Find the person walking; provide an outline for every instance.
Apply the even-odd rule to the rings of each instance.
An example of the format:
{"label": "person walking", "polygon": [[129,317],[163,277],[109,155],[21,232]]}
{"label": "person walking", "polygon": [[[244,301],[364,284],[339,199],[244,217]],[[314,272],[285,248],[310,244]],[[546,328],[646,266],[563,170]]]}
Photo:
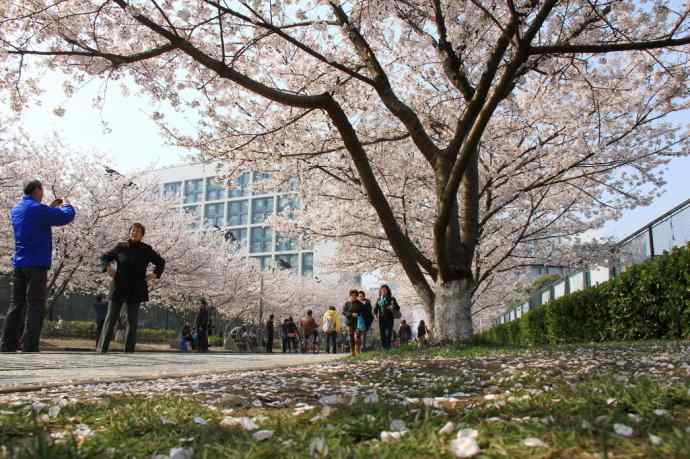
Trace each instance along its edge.
{"label": "person walking", "polygon": [[313,317],[313,314],[311,310],[307,310],[305,317],[300,320],[300,326],[302,333],[304,341],[303,352],[309,353],[310,351],[315,352],[315,347],[317,343],[318,339],[318,325]]}
{"label": "person walking", "polygon": [[191,331],[191,327],[189,323],[185,323],[182,329],[181,334],[180,348],[181,352],[188,352],[191,346],[193,339]]}
{"label": "person walking", "polygon": [[289,321],[286,317],[283,322],[281,326],[282,349],[283,353],[285,353],[289,351],[289,343],[290,345],[289,338]]}
{"label": "person walking", "polygon": [[208,329],[210,321],[208,305],[205,298],[200,298],[200,308],[196,317],[195,326],[198,342],[198,350],[203,353],[209,351],[208,336]]}
{"label": "person walking", "polygon": [[295,353],[299,352],[299,344],[298,346],[299,338],[299,331],[297,325],[292,317],[293,316],[289,316],[288,321],[288,351],[292,350]]}
{"label": "person walking", "polygon": [[96,296],[96,301],[94,304],[94,308],[96,320],[96,345],[98,344],[107,312],[108,305],[105,300],[105,296],[101,294]]}
{"label": "person walking", "polygon": [[410,326],[406,321],[407,320],[402,320],[399,329],[398,334],[400,339],[400,343],[401,347],[407,345],[410,341],[412,337],[412,330]]}
{"label": "person walking", "polygon": [[338,350],[337,347],[337,340],[339,332],[342,330],[342,325],[335,306],[330,306],[328,310],[324,314],[322,322],[322,328],[323,332],[326,337],[326,341],[327,353],[331,353],[336,354]]}
{"label": "person walking", "polygon": [[[103,329],[97,348],[98,352],[104,353],[108,351],[114,328],[118,320],[123,304],[127,305],[127,323],[125,343],[125,352],[135,352],[136,338],[138,319],[138,311],[141,303],[149,300],[148,282],[161,277],[165,268],[165,260],[149,245],[142,242],[145,232],[145,227],[139,223],[134,223],[129,229],[129,239],[125,242],[118,243],[113,249],[105,253],[101,258],[103,272],[107,272],[113,279],[113,286],[109,305]],[[148,264],[154,264],[154,272],[147,274]],[[113,262],[117,264],[113,269]]]}
{"label": "person walking", "polygon": [[368,337],[371,326],[374,320],[373,310],[372,305],[370,300],[366,298],[366,293],[363,291],[359,291],[358,299],[363,306],[364,310],[364,318],[366,326],[366,330],[362,334],[362,339],[361,348],[362,352],[368,351]]}
{"label": "person walking", "polygon": [[395,310],[399,311],[399,306],[388,285],[382,285],[379,290],[379,295],[374,313],[378,320],[381,338],[382,347],[387,350],[391,348],[391,344],[393,332],[394,318]]}
{"label": "person walking", "polygon": [[67,199],[55,199],[49,206],[42,203],[45,195],[41,181],[33,180],[24,185],[22,200],[11,211],[11,221],[14,235],[15,251],[12,259],[13,271],[13,282],[11,303],[6,316],[0,341],[0,352],[16,352],[21,338],[24,352],[39,352],[39,343],[48,293],[48,272],[52,263],[52,227],[64,226],[72,222],[77,214]]}
{"label": "person walking", "polygon": [[274,316],[275,315],[271,314],[266,324],[266,353],[273,353],[274,329]]}
{"label": "person walking", "polygon": [[364,306],[358,299],[359,292],[356,290],[351,290],[349,293],[349,301],[346,302],[343,309],[343,314],[346,319],[346,324],[348,329],[350,341],[350,347],[351,355],[355,356],[359,354],[361,350],[361,337],[366,328],[364,317]]}
{"label": "person walking", "polygon": [[426,325],[424,320],[421,320],[418,326],[417,331],[417,338],[418,342],[421,346],[425,346],[427,343],[429,332],[429,330]]}

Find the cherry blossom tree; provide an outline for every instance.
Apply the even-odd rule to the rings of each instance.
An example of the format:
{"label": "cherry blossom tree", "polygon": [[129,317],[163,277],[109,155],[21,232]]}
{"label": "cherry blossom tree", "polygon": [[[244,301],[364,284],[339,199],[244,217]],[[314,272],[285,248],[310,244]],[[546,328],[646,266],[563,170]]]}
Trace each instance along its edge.
{"label": "cherry blossom tree", "polygon": [[[111,159],[99,154],[75,152],[55,137],[44,144],[32,140],[24,133],[6,138],[4,144],[8,150],[1,167],[6,187],[2,188],[2,201],[6,216],[21,196],[22,183],[30,178],[38,178],[43,182],[47,201],[57,197],[67,197],[77,209],[77,219],[68,226],[54,229],[54,248],[53,265],[49,275],[49,315],[56,301],[65,295],[107,293],[111,281],[101,270],[100,255],[127,237],[129,228],[136,221],[147,227],[146,239],[167,261],[165,276],[152,286],[152,302],[175,311],[197,310],[199,298],[206,297],[222,316],[236,315],[240,304],[232,299],[245,296],[253,283],[258,285],[258,273],[225,238],[219,230],[198,231],[190,229],[195,217],[176,209],[172,202],[159,194],[160,184],[141,172],[125,176],[110,167]],[[1,258],[4,271],[10,270],[13,247],[11,222],[7,217],[1,220],[3,239]]]}
{"label": "cherry blossom tree", "polygon": [[198,149],[202,158],[226,161],[232,175],[247,167],[275,171],[275,180],[300,175],[306,196],[315,196],[311,209],[326,208],[313,232],[346,238],[350,247],[379,253],[383,263],[396,262],[414,287],[441,340],[469,340],[472,335],[472,297],[491,276],[540,256],[541,249],[594,228],[626,208],[646,203],[664,182],[658,168],[670,157],[687,151],[687,134],[667,116],[688,107],[688,6],[669,1],[627,2],[604,0],[512,0],[489,2],[470,0],[325,0],[282,1],[82,0],[52,1],[2,2],[0,40],[3,51],[0,83],[17,111],[33,101],[38,92],[37,73],[24,71],[28,61],[64,72],[74,80],[67,93],[86,78],[130,79],[143,91],[198,120],[198,132],[193,136],[178,130],[164,109],[154,114],[166,134],[184,146]]}

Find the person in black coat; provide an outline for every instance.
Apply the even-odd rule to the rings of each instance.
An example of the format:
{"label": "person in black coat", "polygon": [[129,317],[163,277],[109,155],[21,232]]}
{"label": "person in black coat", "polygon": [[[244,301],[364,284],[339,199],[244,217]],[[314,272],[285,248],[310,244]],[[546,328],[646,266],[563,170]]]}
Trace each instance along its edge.
{"label": "person in black coat", "polygon": [[273,344],[274,338],[274,316],[275,315],[271,314],[266,324],[266,353],[272,353]]}
{"label": "person in black coat", "polygon": [[[118,321],[123,304],[127,304],[127,323],[125,347],[125,352],[134,352],[136,343],[136,336],[138,320],[138,311],[141,303],[149,300],[148,282],[160,278],[165,268],[165,260],[150,246],[142,242],[145,232],[144,226],[139,223],[134,223],[130,228],[128,241],[119,243],[111,250],[105,253],[101,258],[103,272],[107,272],[113,278],[113,282],[110,301],[104,325],[97,348],[98,352],[107,353],[113,333],[113,329]],[[155,268],[153,273],[147,274],[148,264],[153,264]],[[114,269],[113,262],[117,265]]]}
{"label": "person in black coat", "polygon": [[198,339],[198,346],[199,352],[208,352],[209,347],[208,342],[208,330],[210,322],[208,306],[207,302],[203,297],[200,301],[200,308],[196,318],[195,326]]}

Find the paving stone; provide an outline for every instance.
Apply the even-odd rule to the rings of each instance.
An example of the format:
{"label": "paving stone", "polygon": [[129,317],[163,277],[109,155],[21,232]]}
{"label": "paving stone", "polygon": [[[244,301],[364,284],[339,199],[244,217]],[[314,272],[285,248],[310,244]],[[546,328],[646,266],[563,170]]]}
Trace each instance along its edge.
{"label": "paving stone", "polygon": [[108,382],[185,376],[257,369],[266,369],[331,361],[340,357],[326,354],[239,354],[217,353],[202,354],[192,353],[138,353],[130,354],[118,353],[100,354],[93,352],[45,352],[36,354],[10,353],[0,355],[0,393],[60,385],[96,382]]}

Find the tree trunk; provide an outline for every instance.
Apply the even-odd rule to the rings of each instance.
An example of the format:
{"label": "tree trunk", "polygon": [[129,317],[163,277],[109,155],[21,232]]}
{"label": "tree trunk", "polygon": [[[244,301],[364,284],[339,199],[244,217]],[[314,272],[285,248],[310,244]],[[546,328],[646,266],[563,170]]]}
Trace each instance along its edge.
{"label": "tree trunk", "polygon": [[435,293],[433,335],[434,340],[438,342],[454,342],[471,343],[473,332],[471,308],[472,279],[459,279],[435,285]]}

